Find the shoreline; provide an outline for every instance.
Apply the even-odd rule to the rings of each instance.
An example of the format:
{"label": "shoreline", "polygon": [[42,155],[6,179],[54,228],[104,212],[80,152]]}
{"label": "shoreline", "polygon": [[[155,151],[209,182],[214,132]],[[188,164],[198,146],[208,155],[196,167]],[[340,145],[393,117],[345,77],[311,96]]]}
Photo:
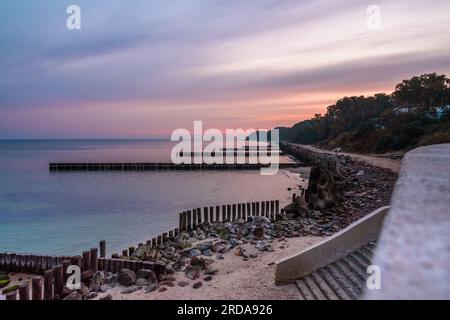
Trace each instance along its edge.
{"label": "shoreline", "polygon": [[[297,299],[295,286],[276,287],[274,283],[274,272],[271,264],[278,259],[300,251],[322,239],[335,233],[377,208],[388,204],[396,177],[390,169],[379,168],[355,159],[341,168],[346,181],[339,189],[342,199],[334,207],[323,210],[310,210],[307,217],[285,218],[272,222],[265,221],[263,217],[253,216],[249,221],[219,222],[214,225],[200,225],[202,229],[181,234],[176,242],[162,244],[155,248],[153,261],[162,261],[167,272],[157,278],[153,284],[146,279],[134,280],[129,285],[118,285],[120,274],[105,273],[104,278],[108,279],[99,293],[89,292],[90,287],[84,295],[90,299],[145,299],[200,299],[204,293],[208,298],[225,299],[272,299],[277,298],[265,293],[261,296],[260,292],[279,292],[276,296],[282,299]],[[300,181],[307,182],[308,166],[288,171],[293,175],[298,175],[296,183],[300,190]],[[202,243],[196,240],[210,240],[209,255],[202,251],[193,255],[191,251],[199,251],[196,246]],[[190,265],[194,266],[193,262],[202,264],[195,277],[191,277],[188,271]],[[224,240],[220,234],[224,228],[230,230],[238,228],[237,234],[233,233]],[[128,259],[136,261],[145,261],[149,259],[140,257],[135,252],[131,258],[119,256],[119,259]],[[185,241],[191,245],[187,250],[174,249]],[[216,249],[215,245],[230,247],[224,253]],[[92,283],[92,275],[83,274],[87,284]],[[242,228],[252,232],[242,237],[240,233]],[[258,250],[261,243],[269,248]],[[243,285],[247,279],[252,279],[252,283]],[[288,191],[295,194],[297,189]],[[239,285],[231,285],[235,280]],[[288,236],[283,235],[289,229]]]}

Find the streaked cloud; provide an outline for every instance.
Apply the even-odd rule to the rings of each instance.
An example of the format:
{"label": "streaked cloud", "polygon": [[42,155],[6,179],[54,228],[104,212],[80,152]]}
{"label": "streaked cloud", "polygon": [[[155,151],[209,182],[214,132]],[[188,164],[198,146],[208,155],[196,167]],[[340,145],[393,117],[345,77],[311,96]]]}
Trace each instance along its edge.
{"label": "streaked cloud", "polygon": [[[326,106],[341,96],[355,94],[369,94],[380,91],[390,92],[396,82],[413,75],[425,72],[450,73],[450,60],[446,46],[450,37],[449,1],[378,1],[382,14],[383,30],[370,33],[366,27],[366,8],[372,1],[290,1],[268,0],[240,1],[228,0],[168,1],[91,1],[87,0],[30,2],[18,0],[0,2],[0,137],[144,137],[167,134],[179,126],[190,127],[191,121],[199,119],[214,127],[253,127],[260,128],[291,124],[325,110]],[[65,8],[72,3],[78,4],[82,11],[82,31],[70,31],[65,28]]]}

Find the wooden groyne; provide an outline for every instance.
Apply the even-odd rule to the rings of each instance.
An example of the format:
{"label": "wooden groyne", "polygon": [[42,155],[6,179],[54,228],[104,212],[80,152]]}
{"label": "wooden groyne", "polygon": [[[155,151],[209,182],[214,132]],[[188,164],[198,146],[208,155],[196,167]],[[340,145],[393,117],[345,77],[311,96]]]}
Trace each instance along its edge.
{"label": "wooden groyne", "polygon": [[[111,258],[107,258],[106,240],[99,241],[99,246],[83,252],[79,255],[69,256],[55,256],[30,254],[0,253],[0,271],[18,273],[26,273],[36,275],[29,281],[25,281],[15,290],[6,294],[6,300],[46,300],[61,299],[69,275],[67,271],[70,265],[77,265],[83,273],[87,271],[92,272],[94,280],[99,271],[105,271],[116,273],[125,268],[135,271],[142,269],[152,270],[158,275],[166,273],[166,267],[163,263],[148,261],[136,261],[127,259],[132,256],[136,248],[131,246],[120,253],[112,253]],[[155,247],[172,240],[182,232],[194,230],[200,227],[204,224],[240,220],[246,220],[252,216],[262,216],[273,220],[280,212],[279,200],[264,201],[219,205],[197,208],[180,213],[178,228],[165,232],[146,241],[145,246]],[[145,244],[139,243],[137,248]]]}
{"label": "wooden groyne", "polygon": [[[257,170],[270,167],[270,164],[200,164],[185,164],[163,163],[49,163],[49,170],[53,172],[78,171],[178,171],[212,171],[247,170]],[[298,167],[299,163],[280,163],[279,168],[285,168]]]}
{"label": "wooden groyne", "polygon": [[[244,203],[226,204],[211,206],[200,208],[196,208],[179,213],[179,220],[178,227],[174,229],[156,236],[146,241],[145,245],[152,247],[156,247],[179,235],[180,232],[191,231],[200,227],[204,224],[213,224],[219,222],[233,222],[239,220],[247,221],[250,216],[262,216],[271,219],[275,219],[280,213],[280,207],[279,200],[271,200],[269,201],[250,202]],[[131,257],[136,248],[132,246],[126,249],[123,249],[121,253],[113,253],[111,257],[116,258],[120,256]],[[139,243],[137,248],[145,244]]]}

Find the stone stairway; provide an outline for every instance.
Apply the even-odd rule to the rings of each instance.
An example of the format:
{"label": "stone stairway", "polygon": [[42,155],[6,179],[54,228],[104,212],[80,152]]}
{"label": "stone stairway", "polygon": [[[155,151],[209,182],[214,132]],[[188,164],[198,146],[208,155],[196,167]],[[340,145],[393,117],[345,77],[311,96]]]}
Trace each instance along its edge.
{"label": "stone stairway", "polygon": [[375,242],[369,242],[368,244],[340,259],[326,266],[315,271],[308,275],[296,280],[296,285],[300,292],[301,299],[306,300],[356,300],[362,297],[366,284],[366,280],[369,275],[366,272],[367,268],[371,263],[373,252],[375,248]]}

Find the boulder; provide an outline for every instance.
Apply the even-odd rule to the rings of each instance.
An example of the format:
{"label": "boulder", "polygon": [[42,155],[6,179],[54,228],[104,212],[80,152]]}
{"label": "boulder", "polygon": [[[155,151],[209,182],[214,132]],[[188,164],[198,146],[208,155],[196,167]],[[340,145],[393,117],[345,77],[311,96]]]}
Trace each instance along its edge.
{"label": "boulder", "polygon": [[127,269],[123,269],[119,272],[118,276],[118,280],[117,278],[119,284],[125,286],[130,286],[134,284],[136,280],[136,275],[134,271]]}
{"label": "boulder", "polygon": [[66,296],[65,296],[63,300],[82,300],[82,295],[77,291],[72,291],[71,293]]}
{"label": "boulder", "polygon": [[296,197],[293,202],[284,208],[284,212],[285,211],[287,215],[290,215],[294,217],[305,217],[308,213],[309,212],[307,204],[304,198],[302,197]]}

